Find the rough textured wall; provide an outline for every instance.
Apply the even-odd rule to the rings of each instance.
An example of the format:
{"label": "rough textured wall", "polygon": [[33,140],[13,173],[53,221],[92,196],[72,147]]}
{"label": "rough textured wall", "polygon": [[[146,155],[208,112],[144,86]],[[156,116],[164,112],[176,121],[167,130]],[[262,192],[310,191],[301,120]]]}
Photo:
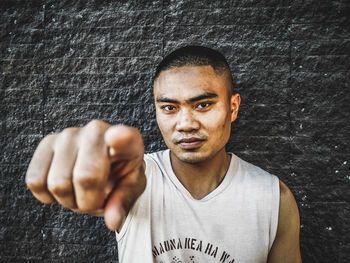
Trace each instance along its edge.
{"label": "rough textured wall", "polygon": [[348,262],[350,255],[350,195],[349,191],[350,179],[349,117],[350,113],[350,6],[349,0],[287,0],[175,1],[165,0],[143,1],[12,1],[1,0],[0,5],[0,110],[1,149],[0,168],[0,262],[117,262],[117,253],[114,235],[105,228],[103,220],[83,215],[76,215],[57,205],[42,205],[31,196],[24,183],[25,171],[35,148],[44,135],[74,125],[83,125],[95,118],[115,123],[124,123],[138,127],[143,133],[147,152],[164,148],[153,114],[151,74],[163,55],[177,46],[191,43],[202,44],[219,49],[226,55],[231,63],[237,91],[243,96],[238,122],[234,123],[232,136],[227,149],[277,175],[288,184],[294,193],[301,212],[301,246],[304,262]]}

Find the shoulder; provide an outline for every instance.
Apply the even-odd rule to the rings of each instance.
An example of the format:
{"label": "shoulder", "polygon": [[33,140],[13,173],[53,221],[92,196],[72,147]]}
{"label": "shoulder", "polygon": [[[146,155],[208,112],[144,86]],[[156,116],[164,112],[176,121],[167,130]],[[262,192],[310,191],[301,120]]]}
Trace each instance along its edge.
{"label": "shoulder", "polygon": [[278,216],[280,197],[280,190],[279,181],[278,177],[264,170],[259,167],[241,159],[237,157],[237,161],[236,170],[234,168],[233,187],[238,188],[239,191],[242,191],[249,195],[249,202],[253,203],[256,205],[258,204],[259,209],[265,213],[269,211],[273,221],[273,229],[274,233],[271,235],[274,236],[277,230]]}
{"label": "shoulder", "polygon": [[152,165],[160,163],[162,163],[166,162],[169,154],[169,150],[163,150],[159,151],[150,153],[145,153],[144,156],[144,160],[146,164],[146,166],[148,165]]}
{"label": "shoulder", "polygon": [[299,214],[297,205],[294,197],[290,189],[281,180],[279,181],[280,191],[280,219],[281,223],[298,223],[292,221],[299,221]]}
{"label": "shoulder", "polygon": [[157,162],[162,161],[167,158],[168,155],[170,150],[168,149],[164,150],[162,150],[154,152],[149,153],[145,153],[144,156],[145,161],[152,160]]}
{"label": "shoulder", "polygon": [[280,181],[280,200],[279,217],[279,221],[277,235],[296,235],[297,232],[299,236],[300,220],[299,213],[296,201],[291,191],[287,186],[287,185]]}
{"label": "shoulder", "polygon": [[279,182],[280,188],[280,202],[277,234],[269,255],[268,263],[283,262],[301,262],[299,239],[300,225],[300,220],[298,208],[294,197],[292,193],[288,187],[281,181]]}
{"label": "shoulder", "polygon": [[[275,190],[279,191],[279,181],[278,177],[266,171],[259,167],[240,158],[234,155],[233,156],[237,161],[237,174],[244,180],[250,183],[255,185],[260,188],[265,189],[263,188],[266,187],[270,186],[274,188]],[[267,191],[268,189],[269,188],[265,188]]]}
{"label": "shoulder", "polygon": [[241,172],[246,172],[254,176],[271,176],[271,174],[270,173],[255,165],[239,157],[234,154],[232,154],[232,159],[235,160],[236,160],[238,168],[239,168]]}
{"label": "shoulder", "polygon": [[293,195],[291,191],[285,183],[280,180],[279,179],[280,193],[281,204],[282,206],[282,201],[284,205],[288,204],[292,204],[295,203],[295,200]]}
{"label": "shoulder", "polygon": [[159,151],[151,153],[144,154],[145,173],[147,177],[152,174],[160,171],[165,169],[169,169],[169,161],[170,163],[169,154],[169,150],[161,150],[163,151]]}

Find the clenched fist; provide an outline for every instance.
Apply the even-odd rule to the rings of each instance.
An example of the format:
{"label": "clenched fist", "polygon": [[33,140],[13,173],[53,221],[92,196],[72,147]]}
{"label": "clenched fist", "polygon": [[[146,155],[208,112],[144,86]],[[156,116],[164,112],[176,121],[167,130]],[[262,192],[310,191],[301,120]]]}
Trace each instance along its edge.
{"label": "clenched fist", "polygon": [[104,217],[107,227],[111,230],[119,229],[128,212],[136,200],[144,190],[146,185],[145,166],[143,159],[144,149],[143,141],[140,133],[137,129],[121,125],[113,126],[95,119],[82,128],[68,128],[57,134],[48,135],[39,144],[30,163],[26,176],[26,184],[36,198],[46,204],[57,202],[63,206],[77,212],[90,214]]}

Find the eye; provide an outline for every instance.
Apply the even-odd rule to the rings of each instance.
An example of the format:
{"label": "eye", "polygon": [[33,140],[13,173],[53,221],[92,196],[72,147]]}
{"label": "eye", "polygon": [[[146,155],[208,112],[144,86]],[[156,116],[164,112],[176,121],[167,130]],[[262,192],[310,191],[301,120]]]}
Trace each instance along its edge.
{"label": "eye", "polygon": [[211,104],[212,103],[206,102],[201,102],[203,103],[199,103],[197,106],[197,108],[201,109],[205,109],[209,107]]}
{"label": "eye", "polygon": [[171,105],[165,105],[161,107],[164,111],[169,112],[175,111],[176,107],[175,109],[175,106]]}

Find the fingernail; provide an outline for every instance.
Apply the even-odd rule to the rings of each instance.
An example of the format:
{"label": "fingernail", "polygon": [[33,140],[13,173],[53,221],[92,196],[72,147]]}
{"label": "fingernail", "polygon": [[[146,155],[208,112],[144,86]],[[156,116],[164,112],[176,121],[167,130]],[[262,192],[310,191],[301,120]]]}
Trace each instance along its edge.
{"label": "fingernail", "polygon": [[116,150],[114,148],[110,147],[109,150],[109,155],[112,156],[116,155]]}

